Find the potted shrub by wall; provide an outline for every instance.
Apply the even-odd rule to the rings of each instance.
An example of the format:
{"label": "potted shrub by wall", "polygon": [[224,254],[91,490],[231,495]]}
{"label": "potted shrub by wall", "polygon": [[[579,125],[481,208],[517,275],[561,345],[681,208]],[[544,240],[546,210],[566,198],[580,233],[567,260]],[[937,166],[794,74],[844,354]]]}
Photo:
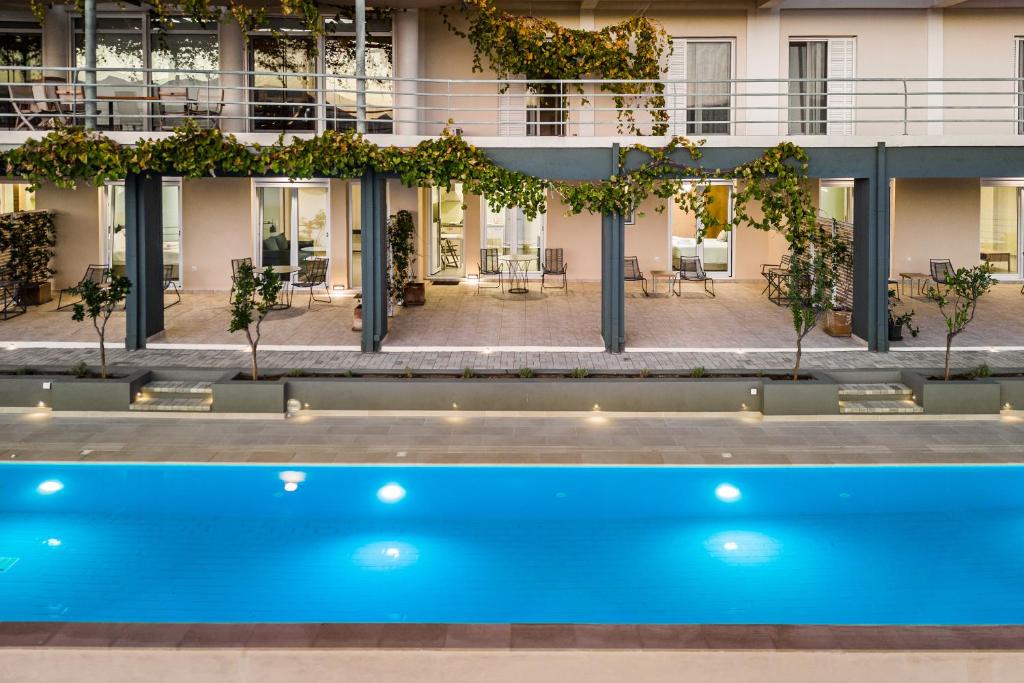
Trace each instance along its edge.
{"label": "potted shrub by wall", "polygon": [[852,312],[842,307],[827,310],[824,331],[831,336],[838,337],[848,337],[852,336]]}
{"label": "potted shrub by wall", "polygon": [[406,306],[422,306],[425,302],[425,290],[424,283],[415,281],[413,274],[413,265],[415,261],[415,223],[412,214],[406,210],[400,210],[389,218],[387,225],[387,232],[391,257],[391,270],[388,285],[390,299],[394,303]]}
{"label": "potted shrub by wall", "polygon": [[897,315],[895,302],[896,300],[895,294],[891,289],[888,293],[888,341],[901,341],[903,338],[902,334],[904,327],[909,331],[912,337],[917,337],[919,333],[919,329],[913,325],[913,318],[915,314],[913,310]]}
{"label": "potted shrub by wall", "polygon": [[56,272],[50,267],[56,242],[53,212],[46,211],[32,211],[0,215],[0,253],[8,252],[9,258],[3,278],[18,282],[18,298],[23,305],[40,305],[48,302],[52,299],[50,279]]}

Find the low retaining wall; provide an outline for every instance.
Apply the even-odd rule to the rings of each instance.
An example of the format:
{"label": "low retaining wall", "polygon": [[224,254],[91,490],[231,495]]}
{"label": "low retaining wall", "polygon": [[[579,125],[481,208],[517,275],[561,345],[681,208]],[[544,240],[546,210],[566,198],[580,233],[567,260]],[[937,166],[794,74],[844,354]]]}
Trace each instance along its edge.
{"label": "low retaining wall", "polygon": [[1001,390],[1000,384],[993,379],[955,380],[932,380],[928,377],[941,376],[942,370],[928,371],[908,371],[902,373],[903,382],[914,392],[916,402],[923,407],[926,414],[973,414],[982,415],[999,413],[1002,405],[1000,398]]}

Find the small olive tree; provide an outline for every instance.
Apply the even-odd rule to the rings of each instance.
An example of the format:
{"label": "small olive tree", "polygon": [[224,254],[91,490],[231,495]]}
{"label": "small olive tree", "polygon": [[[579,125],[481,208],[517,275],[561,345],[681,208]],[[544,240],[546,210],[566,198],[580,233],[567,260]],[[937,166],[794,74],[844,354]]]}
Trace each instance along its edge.
{"label": "small olive tree", "polygon": [[112,274],[108,269],[105,273],[106,284],[99,284],[91,280],[85,280],[69,291],[82,300],[74,305],[72,319],[77,322],[82,322],[88,317],[91,321],[99,337],[101,378],[107,379],[107,370],[105,344],[106,325],[115,308],[124,301],[131,290],[132,285],[129,278]]}
{"label": "small olive tree", "polygon": [[244,331],[251,350],[251,377],[254,382],[258,379],[257,350],[261,335],[261,325],[277,300],[283,286],[280,277],[269,267],[259,274],[251,264],[246,263],[239,267],[235,282],[235,288],[231,306],[232,316],[228,332]]}
{"label": "small olive tree", "polygon": [[959,268],[947,275],[944,290],[934,286],[927,291],[928,298],[937,303],[947,327],[944,372],[944,380],[948,381],[950,377],[951,346],[954,338],[962,332],[975,317],[978,299],[990,290],[995,282],[991,275],[991,267],[987,264],[968,268]]}

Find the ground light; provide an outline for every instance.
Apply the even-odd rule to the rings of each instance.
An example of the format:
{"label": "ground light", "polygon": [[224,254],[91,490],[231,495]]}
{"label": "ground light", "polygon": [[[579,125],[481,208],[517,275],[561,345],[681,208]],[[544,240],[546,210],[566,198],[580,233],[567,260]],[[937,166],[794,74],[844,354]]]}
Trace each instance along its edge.
{"label": "ground light", "polygon": [[391,504],[401,501],[406,495],[406,490],[400,485],[396,483],[388,483],[381,487],[377,492],[377,498],[382,502]]}
{"label": "ground light", "polygon": [[40,494],[49,495],[58,492],[64,488],[63,483],[57,480],[45,480],[37,486],[37,490]]}
{"label": "ground light", "polygon": [[733,485],[728,483],[720,483],[715,490],[715,495],[720,501],[729,503],[738,501],[741,497],[741,493],[739,489]]}
{"label": "ground light", "polygon": [[300,483],[304,482],[306,478],[306,473],[299,471],[283,471],[279,473],[279,478],[284,484],[284,490],[287,492],[293,492],[297,490]]}

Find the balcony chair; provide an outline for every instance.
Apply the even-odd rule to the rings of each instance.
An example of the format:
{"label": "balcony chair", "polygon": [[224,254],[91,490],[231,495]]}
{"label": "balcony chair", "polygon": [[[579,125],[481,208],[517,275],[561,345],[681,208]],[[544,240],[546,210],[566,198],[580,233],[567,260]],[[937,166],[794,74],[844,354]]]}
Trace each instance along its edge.
{"label": "balcony chair", "polygon": [[485,276],[498,276],[498,285],[487,285],[487,288],[500,288],[504,294],[503,271],[502,264],[499,259],[499,250],[496,248],[484,248],[480,250],[480,260],[478,264],[478,283],[477,294],[483,286],[483,280]]}
{"label": "balcony chair", "polygon": [[[307,288],[309,292],[309,300],[307,306],[308,310],[314,300],[324,303],[331,303],[330,290],[327,283],[329,267],[329,258],[311,257],[301,263],[297,278],[291,285],[293,292],[295,288]],[[327,300],[315,299],[314,288],[323,286],[327,294]]]}
{"label": "balcony chair", "polygon": [[163,289],[165,293],[170,289],[174,293],[176,300],[169,304],[164,305],[165,310],[181,302],[181,294],[174,273],[175,266],[171,264],[165,264],[163,267]]}
{"label": "balcony chair", "polygon": [[158,100],[156,104],[157,114],[157,130],[169,131],[182,125],[192,112],[193,103],[188,97],[187,87],[160,87],[157,92]]}
{"label": "balcony chair", "polygon": [[676,265],[675,289],[674,292],[677,296],[681,296],[681,282],[698,282],[703,283],[705,293],[713,298],[715,297],[714,284],[714,280],[708,276],[703,266],[700,258],[695,256],[680,256]]}
{"label": "balcony chair", "polygon": [[646,297],[648,295],[646,278],[640,269],[638,262],[638,256],[624,257],[624,282],[640,282],[643,293]]}
{"label": "balcony chair", "polygon": [[191,108],[191,113],[193,117],[200,126],[213,129],[221,127],[221,119],[225,105],[225,92],[223,88],[208,88],[200,86],[196,88],[195,96],[192,101]]}
{"label": "balcony chair", "polygon": [[85,107],[85,99],[84,88],[79,85],[57,85],[55,90],[58,106],[65,122],[74,125],[82,125],[84,121]]}
{"label": "balcony chair", "polygon": [[58,302],[56,310],[60,310],[76,303],[74,301],[62,306],[62,297],[66,294],[72,295],[71,290],[79,287],[85,282],[90,281],[101,286],[105,285],[109,279],[110,271],[108,266],[101,264],[89,264],[84,275],[77,284],[72,287],[64,288],[59,291]]}
{"label": "balcony chair", "polygon": [[243,265],[253,266],[251,256],[238,259],[231,259],[231,268],[232,272],[231,279],[232,283],[229,295],[229,304],[233,303],[233,296],[235,291],[240,268]]}
{"label": "balcony chair", "polygon": [[11,84],[7,85],[8,93],[8,100],[15,116],[14,125],[14,130],[35,130],[43,126],[46,119],[42,114],[39,104],[36,100],[36,95],[32,84]]}
{"label": "balcony chair", "polygon": [[947,285],[947,278],[954,273],[955,269],[949,259],[929,259],[929,270],[930,276],[936,286],[943,285]]}
{"label": "balcony chair", "polygon": [[[564,260],[562,248],[546,248],[544,252],[544,260],[541,271],[542,276],[541,281],[541,290],[543,291],[545,287],[550,288],[561,288],[567,291],[567,265]],[[562,285],[546,285],[546,279],[549,275],[555,278],[561,277]]]}

